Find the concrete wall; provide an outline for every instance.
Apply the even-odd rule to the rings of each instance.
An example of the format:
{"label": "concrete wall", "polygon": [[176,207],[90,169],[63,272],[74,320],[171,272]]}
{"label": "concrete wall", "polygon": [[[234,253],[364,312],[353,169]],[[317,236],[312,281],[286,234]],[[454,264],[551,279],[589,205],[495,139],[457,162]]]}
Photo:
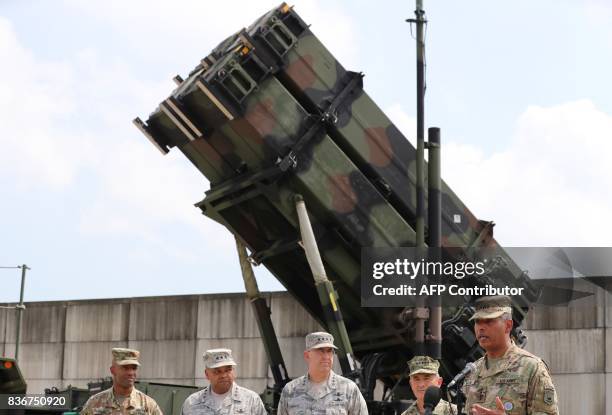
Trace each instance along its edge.
{"label": "concrete wall", "polygon": [[579,292],[592,294],[574,301],[568,306],[537,306],[530,312],[524,325],[529,339],[527,349],[545,360],[551,370],[560,402],[560,413],[565,414],[612,414],[612,398],[612,364],[607,357],[612,357],[612,298],[610,293],[589,283],[577,280],[572,288]]}
{"label": "concrete wall", "polygon": [[[272,381],[263,347],[250,305],[243,294],[220,294],[166,297],[28,303],[24,314],[20,361],[31,393],[38,393],[49,387],[86,386],[87,382],[109,375],[111,347],[132,347],[141,350],[142,365],[139,377],[143,380],[204,386],[202,354],[207,348],[228,347],[232,349],[238,362],[238,383],[258,391]],[[612,353],[612,299],[603,289],[593,289],[593,285],[583,284],[574,288],[594,294],[573,303],[571,307],[551,307],[539,306],[532,310],[524,326],[529,337],[528,349],[544,359],[551,369],[560,399],[562,414],[612,414],[612,399],[606,400],[606,395],[612,396],[612,359],[607,359]],[[272,318],[290,376],[300,376],[305,370],[302,355],[305,334],[321,328],[287,293],[266,293],[266,297],[272,309]],[[15,310],[0,309],[0,354],[13,357],[15,341]]]}
{"label": "concrete wall", "polygon": [[[140,350],[142,366],[139,375],[141,380],[202,386],[206,384],[202,356],[205,350],[218,347],[230,347],[238,363],[238,383],[256,390],[262,390],[271,380],[264,349],[250,304],[243,294],[223,294],[165,297],[26,303],[27,308],[23,315],[23,331],[20,349],[20,365],[27,380],[29,393],[42,393],[45,388],[54,386],[61,388],[71,385],[86,388],[87,382],[110,375],[110,348],[115,347],[128,347]],[[287,293],[266,293],[266,298],[271,307],[273,323],[291,376],[299,376],[305,369],[302,355],[305,334],[321,328]],[[0,309],[0,354],[11,357],[15,354],[15,310]]]}

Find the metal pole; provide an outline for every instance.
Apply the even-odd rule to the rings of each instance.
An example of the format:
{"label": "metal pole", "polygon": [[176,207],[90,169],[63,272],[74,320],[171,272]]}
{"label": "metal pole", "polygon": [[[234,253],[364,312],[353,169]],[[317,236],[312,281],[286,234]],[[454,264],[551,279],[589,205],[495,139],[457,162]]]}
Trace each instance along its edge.
{"label": "metal pole", "polygon": [[262,297],[258,287],[257,282],[247,255],[246,249],[243,243],[235,236],[236,246],[243,278],[247,295],[251,303],[257,322],[275,384],[275,388],[279,395],[286,383],[290,380],[271,319],[271,311],[267,304],[266,300]]}
{"label": "metal pole", "polygon": [[425,126],[424,115],[425,79],[424,51],[424,26],[425,20],[424,16],[425,12],[422,7],[422,0],[417,0],[415,13],[416,17],[415,21],[416,25],[417,77],[417,142],[416,165],[417,186],[416,193],[416,237],[417,247],[425,247],[424,228],[425,213],[424,180],[425,171],[424,162],[424,124]]}
{"label": "metal pole", "polygon": [[[428,152],[429,156],[428,165],[428,246],[432,249],[431,258],[434,261],[441,261],[441,164],[440,129],[436,127],[430,127],[428,130]],[[427,303],[430,310],[429,324],[430,336],[426,341],[427,355],[439,360],[441,356],[442,330],[441,327],[442,318],[441,299],[440,295],[428,296]],[[440,276],[436,275],[434,278],[434,284],[440,284]]]}
{"label": "metal pole", "polygon": [[[417,252],[422,256],[426,249],[424,226],[425,216],[424,177],[425,173],[424,150],[425,146],[424,137],[424,124],[425,66],[424,33],[425,13],[422,0],[416,0],[415,19],[409,19],[406,21],[416,24],[417,84],[417,138],[416,161],[416,220],[415,224]],[[415,304],[417,309],[415,322],[414,353],[421,355],[425,353],[425,320],[417,316],[425,314],[418,310],[424,308],[427,299],[418,297]]]}
{"label": "metal pole", "polygon": [[22,313],[25,308],[24,303],[24,296],[25,282],[26,270],[29,269],[26,264],[19,267],[22,271],[21,282],[20,297],[20,301],[16,308],[17,313],[16,322],[16,337],[15,352],[14,357],[16,361],[18,361],[19,347],[20,343],[21,331]]}
{"label": "metal pole", "polygon": [[338,353],[339,362],[343,375],[351,377],[357,368],[353,353],[352,347],[338,302],[338,298],[332,283],[328,278],[326,274],[307,211],[305,203],[301,195],[296,195],[295,200],[302,241],[308,263],[312,272],[315,285],[324,314],[325,322],[329,332],[334,336],[335,341],[339,348]]}

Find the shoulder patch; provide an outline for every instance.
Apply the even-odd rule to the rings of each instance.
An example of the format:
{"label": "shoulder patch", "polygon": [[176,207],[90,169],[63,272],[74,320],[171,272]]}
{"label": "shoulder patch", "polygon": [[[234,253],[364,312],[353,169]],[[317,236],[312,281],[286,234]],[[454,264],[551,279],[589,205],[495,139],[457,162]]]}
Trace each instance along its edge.
{"label": "shoulder patch", "polygon": [[546,405],[551,405],[554,403],[555,393],[554,389],[550,388],[545,388],[543,394],[543,400]]}

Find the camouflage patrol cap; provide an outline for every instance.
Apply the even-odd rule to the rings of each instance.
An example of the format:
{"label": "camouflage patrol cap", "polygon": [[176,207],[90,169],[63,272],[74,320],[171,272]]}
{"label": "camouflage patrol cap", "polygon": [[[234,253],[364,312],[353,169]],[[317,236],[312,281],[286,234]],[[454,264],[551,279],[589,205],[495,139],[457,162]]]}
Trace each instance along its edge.
{"label": "camouflage patrol cap", "polygon": [[136,350],[132,349],[122,348],[112,348],[112,360],[113,364],[122,365],[135,365],[140,366],[139,359],[140,352]]}
{"label": "camouflage patrol cap", "polygon": [[334,339],[332,335],[326,332],[315,332],[307,335],[305,339],[306,349],[307,350],[329,347],[334,349],[338,349],[334,344]]}
{"label": "camouflage patrol cap", "polygon": [[409,369],[410,371],[409,376],[420,374],[438,374],[438,371],[440,364],[438,361],[428,356],[414,356],[408,363]]}
{"label": "camouflage patrol cap", "polygon": [[220,348],[218,349],[211,349],[206,351],[203,356],[204,360],[205,367],[210,369],[225,366],[237,366],[232,356],[232,349]]}
{"label": "camouflage patrol cap", "polygon": [[512,303],[510,297],[502,295],[498,296],[488,296],[479,298],[475,302],[475,307],[476,311],[470,320],[481,319],[492,319],[500,317],[505,313],[512,314]]}

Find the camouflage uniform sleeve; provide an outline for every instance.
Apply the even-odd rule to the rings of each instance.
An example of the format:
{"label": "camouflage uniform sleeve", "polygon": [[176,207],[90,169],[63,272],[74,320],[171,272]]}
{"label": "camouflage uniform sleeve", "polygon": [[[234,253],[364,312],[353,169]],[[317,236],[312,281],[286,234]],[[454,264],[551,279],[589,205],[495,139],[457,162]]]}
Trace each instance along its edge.
{"label": "camouflage uniform sleeve", "polygon": [[349,408],[348,413],[350,415],[368,415],[367,405],[357,385],[351,382],[352,383],[351,392],[351,396]]}
{"label": "camouflage uniform sleeve", "polygon": [[189,403],[188,405],[188,403],[189,399],[187,398],[183,403],[180,414],[182,415],[186,415],[188,413],[187,411]]}
{"label": "camouflage uniform sleeve", "polygon": [[267,415],[267,412],[263,403],[259,395],[255,394],[252,411],[253,414],[258,415]]}
{"label": "camouflage uniform sleeve", "polygon": [[444,401],[443,410],[443,414],[446,415],[453,415],[457,414],[457,408],[454,404]]}
{"label": "camouflage uniform sleeve", "polygon": [[149,414],[152,415],[163,415],[163,413],[158,405],[155,400],[151,399],[150,401]]}
{"label": "camouflage uniform sleeve", "polygon": [[528,415],[559,415],[557,395],[556,391],[547,367],[543,361],[540,361],[533,377],[533,381],[529,388],[528,395]]}
{"label": "camouflage uniform sleeve", "polygon": [[92,398],[90,397],[86,402],[83,408],[80,412],[80,415],[93,415],[92,408]]}
{"label": "camouflage uniform sleeve", "polygon": [[467,397],[467,388],[466,384],[468,383],[468,379],[471,374],[468,374],[465,378],[461,385],[460,389],[458,390],[466,399]]}
{"label": "camouflage uniform sleeve", "polygon": [[249,414],[256,415],[268,415],[260,395],[255,392],[244,388],[240,388],[241,394],[245,400],[247,404],[247,409]]}
{"label": "camouflage uniform sleeve", "polygon": [[288,415],[287,393],[287,384],[283,389],[282,391],[277,410],[277,415]]}
{"label": "camouflage uniform sleeve", "polygon": [[197,392],[186,398],[182,405],[180,415],[192,415],[193,413],[193,403],[195,399],[194,395],[198,394],[197,393]]}

